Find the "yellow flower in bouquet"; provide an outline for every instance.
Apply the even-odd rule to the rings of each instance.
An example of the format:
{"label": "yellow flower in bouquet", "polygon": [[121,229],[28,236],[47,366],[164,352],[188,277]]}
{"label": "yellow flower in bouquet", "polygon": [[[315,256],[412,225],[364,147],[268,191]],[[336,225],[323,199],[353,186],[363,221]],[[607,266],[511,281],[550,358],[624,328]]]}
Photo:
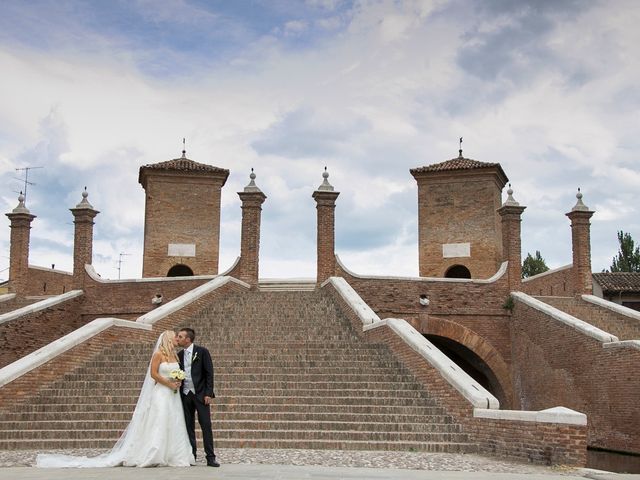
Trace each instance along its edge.
{"label": "yellow flower in bouquet", "polygon": [[[172,379],[181,381],[185,379],[185,373],[183,370],[179,369],[174,369],[169,374]],[[173,390],[174,394],[177,393],[177,390]]]}

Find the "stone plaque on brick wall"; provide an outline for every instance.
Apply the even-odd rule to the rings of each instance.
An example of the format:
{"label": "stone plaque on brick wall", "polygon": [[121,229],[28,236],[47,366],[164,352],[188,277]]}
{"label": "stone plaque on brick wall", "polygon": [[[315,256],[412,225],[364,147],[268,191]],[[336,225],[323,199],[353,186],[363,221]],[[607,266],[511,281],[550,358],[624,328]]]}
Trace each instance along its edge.
{"label": "stone plaque on brick wall", "polygon": [[443,244],[442,247],[443,254],[443,258],[468,257],[470,257],[470,243],[456,243],[452,244]]}
{"label": "stone plaque on brick wall", "polygon": [[168,244],[168,256],[179,257],[196,257],[196,248],[195,244]]}

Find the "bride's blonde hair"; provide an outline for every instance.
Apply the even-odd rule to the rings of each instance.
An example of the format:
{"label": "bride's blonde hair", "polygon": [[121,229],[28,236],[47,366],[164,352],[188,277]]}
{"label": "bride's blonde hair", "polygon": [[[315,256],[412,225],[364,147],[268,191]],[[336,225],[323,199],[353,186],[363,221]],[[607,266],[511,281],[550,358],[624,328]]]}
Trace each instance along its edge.
{"label": "bride's blonde hair", "polygon": [[175,346],[174,348],[173,340],[176,334],[173,330],[167,330],[163,332],[160,343],[158,349],[163,356],[168,359],[176,359]]}

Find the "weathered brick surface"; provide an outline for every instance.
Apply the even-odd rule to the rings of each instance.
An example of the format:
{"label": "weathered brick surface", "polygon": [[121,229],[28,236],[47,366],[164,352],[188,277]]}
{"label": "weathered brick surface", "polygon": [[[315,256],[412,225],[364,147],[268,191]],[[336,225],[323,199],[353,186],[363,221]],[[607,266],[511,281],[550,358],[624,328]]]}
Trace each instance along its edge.
{"label": "weathered brick surface", "polygon": [[259,276],[259,257],[261,216],[262,205],[267,197],[259,190],[257,191],[244,191],[238,193],[242,202],[241,252],[240,259],[237,270],[239,279],[251,285],[257,285]]}
{"label": "weathered brick surface", "polygon": [[[504,185],[504,179],[499,175],[496,166],[483,169],[413,173],[418,183],[419,265],[420,275],[442,277],[452,265],[462,265],[468,268],[471,273],[471,278],[489,278],[495,273],[502,259],[502,242],[501,223],[496,211],[501,205],[501,191]],[[471,256],[462,258],[443,258],[442,245],[452,243],[471,243]]]}
{"label": "weathered brick surface", "polygon": [[592,325],[616,336],[621,340],[633,340],[640,339],[640,321],[634,318],[608,309],[583,300],[581,297],[537,297],[537,299],[542,301],[580,319],[584,319]]}
{"label": "weathered brick surface", "polygon": [[330,277],[335,275],[336,266],[335,255],[335,203],[339,193],[332,191],[322,191],[318,190],[312,195],[316,202],[317,214],[317,282],[320,284]]}
{"label": "weathered brick surface", "polygon": [[26,286],[24,295],[58,295],[74,289],[74,278],[72,274],[56,270],[30,266],[28,270],[28,280]]}
{"label": "weathered brick surface", "polygon": [[[145,192],[146,196],[143,271],[143,277],[165,277],[170,268],[177,264],[189,266],[195,275],[218,274],[221,188],[226,179],[226,175],[220,174],[204,175],[200,174],[190,175],[186,172],[152,170],[147,172]],[[195,244],[196,257],[168,257],[168,244]]]}
{"label": "weathered brick surface", "polygon": [[578,210],[574,207],[572,211],[566,214],[571,219],[572,243],[573,271],[573,285],[575,294],[592,294],[593,291],[592,280],[590,238],[590,219],[594,212],[586,210]]}
{"label": "weathered brick surface", "polygon": [[9,280],[9,291],[13,293],[24,295],[28,282],[28,266],[30,235],[31,223],[36,216],[28,213],[16,213],[12,212],[7,214],[11,222],[10,226],[11,230],[10,237],[10,257]]}
{"label": "weathered brick surface", "polygon": [[594,447],[631,452],[640,452],[640,427],[637,402],[640,389],[640,377],[635,374],[640,366],[640,351],[630,348],[604,349],[602,343],[516,300],[512,318],[513,369],[515,393],[520,399],[522,408],[528,410],[540,410],[561,405],[588,414],[588,444]]}
{"label": "weathered brick surface", "polygon": [[567,268],[563,268],[556,271],[535,276],[525,280],[521,283],[520,290],[525,293],[536,296],[571,296],[575,294],[574,283],[575,276],[573,266]]}
{"label": "weathered brick surface", "polygon": [[478,442],[480,452],[540,464],[559,464],[581,466],[586,465],[586,427],[562,424],[545,424],[530,422],[507,420],[493,420],[474,418],[472,407],[460,393],[441,377],[438,371],[429,364],[387,326],[365,331],[365,336],[369,341],[386,344],[416,378],[423,383],[438,402],[462,424],[473,440]]}
{"label": "weathered brick surface", "polygon": [[0,351],[0,368],[42,347],[80,327],[85,323],[81,314],[82,306],[84,299],[80,297],[76,297],[53,307],[21,317],[11,321],[0,324],[0,341],[4,346]]}

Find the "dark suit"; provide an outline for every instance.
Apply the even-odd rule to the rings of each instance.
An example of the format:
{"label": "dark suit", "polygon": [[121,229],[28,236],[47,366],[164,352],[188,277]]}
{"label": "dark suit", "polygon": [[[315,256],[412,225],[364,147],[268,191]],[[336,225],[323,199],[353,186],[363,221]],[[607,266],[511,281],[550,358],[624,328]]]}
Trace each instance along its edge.
{"label": "dark suit", "polygon": [[[189,392],[186,396],[181,387],[180,391],[187,431],[194,455],[196,458],[195,413],[197,411],[199,423],[202,431],[204,448],[207,461],[215,460],[210,412],[210,406],[204,403],[204,396],[215,397],[213,385],[214,373],[213,365],[210,353],[206,348],[194,344],[192,353],[191,372],[195,393]],[[184,370],[184,351],[180,351],[178,355],[180,368]]]}

